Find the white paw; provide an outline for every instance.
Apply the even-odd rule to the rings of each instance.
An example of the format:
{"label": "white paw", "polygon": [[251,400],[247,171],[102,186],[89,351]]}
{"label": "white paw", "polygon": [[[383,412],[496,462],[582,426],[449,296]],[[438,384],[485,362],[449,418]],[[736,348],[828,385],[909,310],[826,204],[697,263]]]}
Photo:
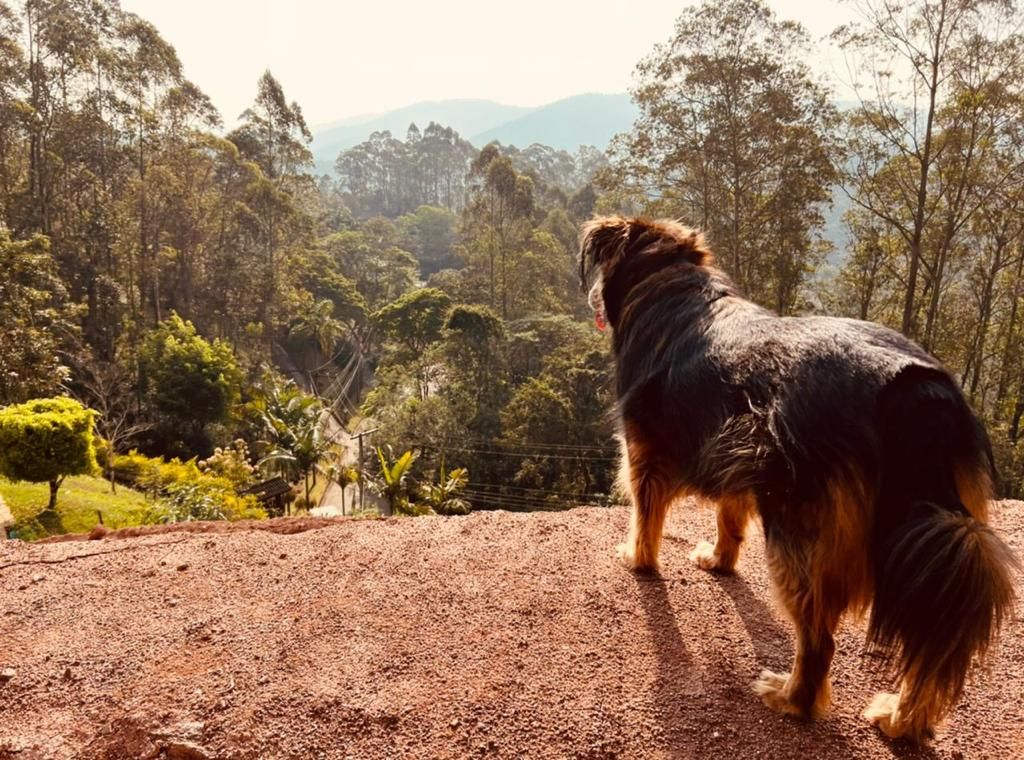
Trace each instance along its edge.
{"label": "white paw", "polygon": [[700,541],[689,555],[689,559],[693,562],[700,568],[706,570],[712,570],[717,569],[719,560],[714,551],[714,545],[707,541]]}
{"label": "white paw", "polygon": [[778,674],[766,669],[761,672],[758,679],[751,683],[752,690],[760,696],[765,705],[778,712],[791,715],[801,715],[801,710],[791,703],[784,693],[786,684],[789,678],[789,673]]}

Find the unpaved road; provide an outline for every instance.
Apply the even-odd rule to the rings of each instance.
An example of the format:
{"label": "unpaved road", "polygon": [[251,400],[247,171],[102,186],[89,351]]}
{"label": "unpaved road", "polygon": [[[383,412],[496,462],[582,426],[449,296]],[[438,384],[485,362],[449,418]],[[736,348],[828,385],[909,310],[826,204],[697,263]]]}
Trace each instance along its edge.
{"label": "unpaved road", "polygon": [[[638,580],[620,567],[613,553],[627,522],[622,508],[532,514],[478,513],[468,517],[262,524],[263,530],[214,526],[215,533],[163,532],[136,538],[34,545],[0,541],[0,758],[454,758],[483,756],[513,758],[1021,758],[1024,749],[1024,623],[1013,623],[988,675],[975,682],[932,750],[924,751],[885,740],[857,715],[885,679],[871,673],[859,626],[846,626],[838,641],[834,711],[826,720],[810,725],[768,712],[747,688],[762,667],[785,670],[792,654],[792,633],[772,607],[756,530],[734,578],[717,578],[690,565],[685,557],[695,540],[712,536],[712,512],[678,509],[669,522],[662,580]],[[1024,549],[1024,503],[1003,503],[995,519],[1019,553]],[[289,536],[266,529],[312,528]]]}

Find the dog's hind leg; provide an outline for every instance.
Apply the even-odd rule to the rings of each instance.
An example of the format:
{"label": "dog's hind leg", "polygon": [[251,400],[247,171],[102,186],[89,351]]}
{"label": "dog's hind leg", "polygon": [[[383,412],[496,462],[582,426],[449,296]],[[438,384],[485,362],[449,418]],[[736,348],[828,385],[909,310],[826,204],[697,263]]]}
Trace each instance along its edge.
{"label": "dog's hind leg", "polygon": [[717,501],[717,539],[714,545],[705,541],[699,542],[689,556],[691,560],[703,569],[723,573],[730,573],[734,571],[747,524],[754,509],[753,495],[749,493],[727,494]]}
{"label": "dog's hind leg", "polygon": [[631,526],[626,542],[618,547],[619,555],[627,567],[637,572],[657,572],[659,551],[665,518],[672,502],[679,494],[679,486],[675,483],[670,471],[665,465],[649,455],[642,445],[632,440],[627,440],[624,453],[628,467],[628,480],[632,503]]}
{"label": "dog's hind leg", "polygon": [[789,556],[786,548],[773,547],[768,545],[769,564],[777,596],[796,625],[797,631],[796,655],[792,671],[787,674],[777,674],[766,669],[751,686],[768,706],[780,712],[807,718],[821,717],[827,712],[831,699],[829,673],[835,649],[833,634],[846,604],[842,598],[843,590],[812,582],[804,575],[807,569],[797,557]]}

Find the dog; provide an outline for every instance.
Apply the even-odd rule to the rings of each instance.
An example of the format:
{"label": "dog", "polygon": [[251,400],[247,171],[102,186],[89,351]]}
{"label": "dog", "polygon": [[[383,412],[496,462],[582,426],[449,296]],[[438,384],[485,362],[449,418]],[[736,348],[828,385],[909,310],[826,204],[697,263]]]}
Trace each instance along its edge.
{"label": "dog", "polygon": [[988,437],[949,371],[914,342],[878,324],[833,317],[780,317],[745,299],[715,261],[701,234],[674,221],[609,216],[586,222],[581,234],[580,277],[599,325],[611,329],[623,476],[632,500],[631,528],[619,555],[634,572],[656,572],[664,519],[671,503],[687,495],[717,504],[717,541],[698,544],[691,557],[702,569],[733,572],[749,519],[757,515],[762,523],[769,571],[777,600],[796,626],[796,659],[789,674],[764,670],[752,688],[770,708],[807,719],[822,716],[830,705],[834,632],[844,612],[863,613],[871,606],[867,638],[901,683],[897,694],[876,694],[863,715],[888,735],[924,742],[959,699],[974,657],[983,655],[1012,611],[1017,561],[1009,548],[987,524],[987,508],[995,475]]}

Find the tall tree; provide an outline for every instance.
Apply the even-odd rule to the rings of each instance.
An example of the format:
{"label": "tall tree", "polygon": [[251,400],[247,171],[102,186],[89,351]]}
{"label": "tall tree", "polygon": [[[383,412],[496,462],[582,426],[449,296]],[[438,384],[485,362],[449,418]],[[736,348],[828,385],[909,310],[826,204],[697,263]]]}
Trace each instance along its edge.
{"label": "tall tree", "polygon": [[682,217],[710,233],[720,260],[750,296],[786,314],[798,306],[801,289],[824,250],[818,233],[836,174],[831,130],[836,117],[826,89],[814,81],[804,59],[809,37],[798,23],[778,20],[763,0],[729,0],[702,4],[684,11],[677,21],[673,37],[639,64],[634,97],[641,114],[632,132],[617,139],[614,148],[614,172],[604,174],[604,182],[629,187],[654,199],[649,205],[651,212]]}
{"label": "tall tree", "polygon": [[[850,115],[849,149],[853,160],[847,190],[854,202],[886,223],[904,239],[907,263],[900,328],[907,335],[923,335],[931,343],[946,261],[954,235],[967,222],[973,210],[969,189],[980,148],[1000,120],[993,111],[1004,98],[1008,62],[1020,59],[1018,54],[994,56],[1010,5],[996,0],[919,0],[910,4],[884,0],[878,3],[854,2],[862,20],[836,30],[832,36],[848,54],[857,85],[858,105]],[[922,268],[927,270],[931,292],[926,327],[920,324]],[[927,235],[937,221],[945,224],[932,262],[926,257]]]}

